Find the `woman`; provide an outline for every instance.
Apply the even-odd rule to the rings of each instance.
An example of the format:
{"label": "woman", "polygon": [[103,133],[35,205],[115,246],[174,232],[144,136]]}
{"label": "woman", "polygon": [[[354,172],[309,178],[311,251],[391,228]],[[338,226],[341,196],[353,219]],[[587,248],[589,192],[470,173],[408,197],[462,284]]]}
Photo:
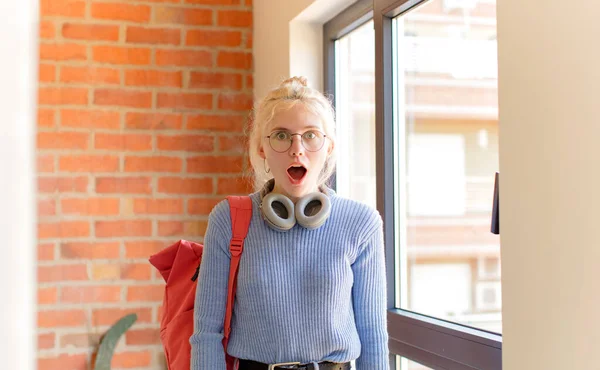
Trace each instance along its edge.
{"label": "woman", "polygon": [[[239,360],[239,370],[272,369],[306,369],[335,370],[350,369],[350,361],[356,360],[356,370],[388,370],[385,273],[382,222],[378,213],[368,206],[339,196],[324,184],[333,172],[335,161],[334,113],[330,102],[319,92],[307,86],[306,79],[295,77],[285,81],[267,95],[256,110],[249,142],[249,154],[259,191],[252,193],[253,213],[240,264],[232,326],[227,352]],[[204,241],[204,251],[195,303],[195,331],[190,340],[192,348],[192,370],[225,370],[225,357],[222,344],[230,255],[231,223],[227,201],[222,201],[211,211]],[[282,363],[298,363],[293,365],[269,366]]]}

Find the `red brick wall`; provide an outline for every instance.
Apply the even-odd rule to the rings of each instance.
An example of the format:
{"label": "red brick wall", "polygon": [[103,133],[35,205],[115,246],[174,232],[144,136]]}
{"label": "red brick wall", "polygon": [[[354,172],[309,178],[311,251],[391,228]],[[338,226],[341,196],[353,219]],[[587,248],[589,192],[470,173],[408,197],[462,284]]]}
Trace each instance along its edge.
{"label": "red brick wall", "polygon": [[150,255],[179,239],[201,240],[210,208],[227,194],[248,193],[249,187],[242,177],[247,161],[242,147],[243,128],[252,104],[252,0],[41,0],[38,160],[39,185],[38,354],[40,370],[81,370],[90,368],[91,357],[100,335],[124,313],[135,312],[140,318],[121,341],[112,366],[116,369],[165,369],[158,333],[163,283],[147,261]]}

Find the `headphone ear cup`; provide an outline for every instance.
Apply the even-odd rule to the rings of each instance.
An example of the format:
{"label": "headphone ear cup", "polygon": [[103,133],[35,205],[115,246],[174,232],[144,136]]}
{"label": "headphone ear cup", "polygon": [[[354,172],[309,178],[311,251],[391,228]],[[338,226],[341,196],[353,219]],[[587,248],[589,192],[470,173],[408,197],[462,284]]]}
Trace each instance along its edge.
{"label": "headphone ear cup", "polygon": [[305,228],[312,229],[318,228],[325,223],[329,216],[331,211],[331,203],[328,196],[320,192],[316,192],[307,195],[298,200],[295,206],[295,213],[296,221]]}
{"label": "headphone ear cup", "polygon": [[263,197],[261,205],[261,209],[263,217],[272,228],[279,231],[286,231],[291,229],[296,223],[294,212],[295,207],[293,202],[284,195],[276,193],[270,193]]}

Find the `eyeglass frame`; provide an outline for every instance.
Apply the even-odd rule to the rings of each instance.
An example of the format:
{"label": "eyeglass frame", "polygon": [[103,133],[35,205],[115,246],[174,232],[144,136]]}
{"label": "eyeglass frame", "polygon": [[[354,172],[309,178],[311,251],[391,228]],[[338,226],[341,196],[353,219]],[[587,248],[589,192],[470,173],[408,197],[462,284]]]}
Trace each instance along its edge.
{"label": "eyeglass frame", "polygon": [[[309,150],[304,144],[302,138],[305,133],[310,132],[318,132],[323,135],[323,139],[326,139],[329,137],[323,132],[317,129],[309,129],[302,133],[292,133],[286,130],[278,129],[280,130],[274,130],[267,136],[265,138],[269,139],[269,145],[275,152],[280,153],[284,153],[289,150],[292,146],[293,142],[293,136],[298,135],[300,136],[300,141],[303,148],[310,152],[317,152],[321,150],[324,146],[325,140],[324,140],[320,148],[315,150]],[[274,149],[270,141],[271,136],[276,132],[288,132],[290,135],[290,146],[286,149],[282,151],[278,151]]]}

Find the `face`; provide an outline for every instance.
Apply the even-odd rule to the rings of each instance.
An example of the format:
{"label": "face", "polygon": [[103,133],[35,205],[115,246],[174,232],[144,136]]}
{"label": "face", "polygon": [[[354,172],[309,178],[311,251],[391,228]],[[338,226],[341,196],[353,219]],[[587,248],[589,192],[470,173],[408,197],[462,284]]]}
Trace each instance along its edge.
{"label": "face", "polygon": [[[320,138],[325,132],[320,118],[308,110],[301,104],[297,104],[291,108],[277,113],[271,123],[271,129],[267,131],[266,135],[272,138],[263,137],[259,151],[260,157],[265,158],[275,180],[275,187],[273,191],[285,195],[294,201],[309,193],[318,191],[318,179],[327,158],[333,148],[332,142],[326,137]],[[323,145],[318,149],[318,144],[322,139]],[[291,139],[291,146],[286,148]]]}

